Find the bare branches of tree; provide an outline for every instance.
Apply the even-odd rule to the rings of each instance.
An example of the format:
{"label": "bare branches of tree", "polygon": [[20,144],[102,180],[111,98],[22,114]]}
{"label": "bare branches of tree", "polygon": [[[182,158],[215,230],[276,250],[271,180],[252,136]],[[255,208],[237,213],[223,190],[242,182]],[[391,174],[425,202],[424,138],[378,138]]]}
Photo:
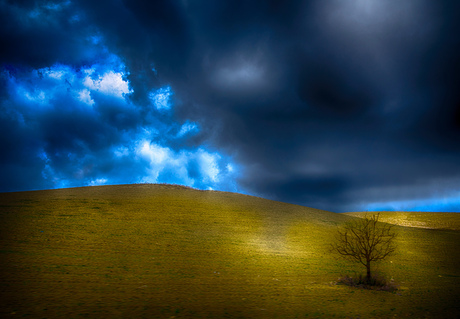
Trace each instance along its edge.
{"label": "bare branches of tree", "polygon": [[394,239],[397,235],[393,230],[394,225],[378,222],[379,214],[368,216],[367,215],[363,218],[357,218],[350,221],[345,224],[337,231],[334,243],[332,245],[333,250],[345,257],[360,263],[366,267],[367,273],[366,277],[369,282],[371,278],[371,262],[379,261],[384,259],[395,251]]}

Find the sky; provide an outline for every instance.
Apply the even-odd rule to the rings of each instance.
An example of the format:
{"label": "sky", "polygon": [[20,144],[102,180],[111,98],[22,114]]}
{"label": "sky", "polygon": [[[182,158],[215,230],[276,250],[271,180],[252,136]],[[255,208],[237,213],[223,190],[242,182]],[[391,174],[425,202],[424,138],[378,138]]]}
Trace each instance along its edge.
{"label": "sky", "polygon": [[444,0],[313,0],[309,1],[177,0],[152,1],[122,0],[0,1],[0,192],[136,183],[175,183],[197,188],[236,192],[337,212],[391,210],[460,212],[460,2]]}

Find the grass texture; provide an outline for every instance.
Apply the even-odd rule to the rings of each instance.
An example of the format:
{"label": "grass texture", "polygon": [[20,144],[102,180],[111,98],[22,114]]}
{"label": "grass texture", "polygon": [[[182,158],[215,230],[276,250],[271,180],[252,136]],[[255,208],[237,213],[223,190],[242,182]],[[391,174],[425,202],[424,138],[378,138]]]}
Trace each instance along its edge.
{"label": "grass texture", "polygon": [[[0,194],[0,318],[280,318],[457,318],[460,314],[460,231],[456,229],[430,229],[396,226],[398,250],[395,255],[378,264],[374,270],[394,279],[400,287],[396,292],[367,290],[335,284],[340,276],[363,272],[362,266],[349,262],[330,252],[330,244],[337,226],[353,217],[234,193],[203,191],[172,185],[141,184],[79,188]],[[458,225],[460,215],[449,215],[448,222]]]}

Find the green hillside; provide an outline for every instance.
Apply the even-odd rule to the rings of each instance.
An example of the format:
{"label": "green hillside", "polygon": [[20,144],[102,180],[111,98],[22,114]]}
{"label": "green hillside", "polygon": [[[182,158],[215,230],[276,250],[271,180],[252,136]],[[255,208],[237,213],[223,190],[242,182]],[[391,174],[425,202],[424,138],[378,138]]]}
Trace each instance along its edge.
{"label": "green hillside", "polygon": [[395,293],[355,289],[334,283],[340,275],[363,271],[360,266],[340,259],[328,250],[336,226],[353,217],[239,194],[196,190],[179,186],[142,184],[80,188],[0,194],[0,307],[0,317],[59,318],[340,318],[454,318],[459,315],[460,275],[459,258],[460,232],[452,230],[431,230],[397,226],[397,254],[379,265],[379,270],[401,284],[401,289]]}
{"label": "green hillside", "polygon": [[392,211],[388,212],[373,212],[372,213],[360,212],[345,213],[345,215],[356,217],[361,217],[367,214],[373,214],[380,213],[379,220],[386,223],[403,226],[430,229],[434,229],[455,230],[460,231],[460,214],[458,213],[425,212],[394,212]]}

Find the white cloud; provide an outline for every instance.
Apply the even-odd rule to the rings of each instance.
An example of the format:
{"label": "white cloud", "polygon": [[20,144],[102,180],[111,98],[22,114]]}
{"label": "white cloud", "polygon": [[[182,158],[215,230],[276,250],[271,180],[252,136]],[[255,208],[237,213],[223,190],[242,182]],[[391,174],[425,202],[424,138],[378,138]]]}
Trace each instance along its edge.
{"label": "white cloud", "polygon": [[167,86],[159,89],[155,91],[150,92],[149,97],[155,107],[159,110],[169,110],[171,107],[171,103],[170,99],[173,94],[171,87]]}
{"label": "white cloud", "polygon": [[105,178],[99,178],[95,180],[92,180],[89,184],[89,186],[93,186],[102,185],[106,184],[108,180]]}
{"label": "white cloud", "polygon": [[219,175],[220,171],[218,166],[218,162],[221,157],[217,154],[212,154],[207,152],[202,149],[198,149],[198,157],[200,168],[200,170],[202,174],[205,179],[208,179],[213,182],[217,182],[219,178]]}
{"label": "white cloud", "polygon": [[114,155],[119,158],[124,157],[129,155],[129,149],[127,147],[121,146],[114,151]]}
{"label": "white cloud", "polygon": [[180,130],[177,135],[179,137],[181,137],[189,133],[198,131],[198,127],[196,123],[191,122],[187,122],[182,125]]}
{"label": "white cloud", "polygon": [[226,167],[228,172],[231,173],[235,170],[234,169],[233,165],[229,163]]}
{"label": "white cloud", "polygon": [[[211,153],[201,148],[194,151],[183,151],[176,152],[170,148],[161,146],[147,140],[142,140],[137,143],[135,151],[137,157],[148,162],[148,176],[143,178],[141,182],[156,182],[171,181],[190,186],[199,185],[207,187],[216,187],[220,182],[220,176],[221,172],[219,168],[219,162],[223,159],[218,153]],[[192,175],[199,174],[192,178],[188,170],[196,164],[197,171]],[[226,174],[231,174],[233,171],[233,166],[229,164]],[[168,180],[159,180],[160,175]]]}
{"label": "white cloud", "polygon": [[52,78],[57,80],[61,80],[66,74],[65,70],[64,70],[51,69],[46,72],[46,75]]}
{"label": "white cloud", "polygon": [[90,92],[88,89],[84,89],[78,92],[78,99],[82,102],[90,106],[94,105],[95,102],[94,101],[91,97]]}
{"label": "white cloud", "polygon": [[166,165],[171,165],[173,158],[173,154],[169,148],[159,146],[146,140],[142,140],[136,147],[136,154],[141,158],[148,161],[149,165],[148,169],[149,175],[143,178],[142,182],[148,182],[153,183],[158,182],[158,177],[160,173],[164,170]]}
{"label": "white cloud", "polygon": [[18,88],[18,91],[22,91],[22,95],[28,100],[31,102],[42,104],[45,104],[48,100],[46,95],[44,91],[42,90],[38,90],[28,91],[27,89],[23,88]]}
{"label": "white cloud", "polygon": [[37,74],[46,77],[56,80],[64,80],[73,81],[75,72],[70,66],[60,64],[56,64],[52,66],[47,68],[42,68],[38,70],[37,69]]}
{"label": "white cloud", "polygon": [[148,159],[151,164],[156,165],[160,165],[164,164],[169,157],[171,157],[171,151],[169,148],[163,147],[145,140],[140,142],[140,144],[136,150],[137,154],[146,159]]}
{"label": "white cloud", "polygon": [[[93,92],[99,92],[119,98],[124,98],[124,94],[131,92],[129,88],[129,82],[123,78],[124,72],[114,70],[124,68],[124,65],[119,65],[115,58],[112,58],[114,65],[94,65],[90,68],[79,70],[67,65],[57,64],[49,67],[33,70],[25,76],[19,78],[9,75],[7,84],[10,94],[18,105],[32,109],[37,107],[58,106],[55,101],[60,100],[64,98],[71,97],[76,101],[83,103],[89,106],[94,106],[96,102],[94,98]],[[74,103],[66,104],[60,103],[59,107],[73,107]]]}
{"label": "white cloud", "polygon": [[121,98],[126,94],[131,93],[128,82],[123,79],[124,72],[119,72],[109,71],[98,77],[97,79],[93,80],[90,75],[94,72],[94,70],[88,69],[84,72],[88,74],[83,81],[83,85],[92,90],[97,91],[109,95]]}

